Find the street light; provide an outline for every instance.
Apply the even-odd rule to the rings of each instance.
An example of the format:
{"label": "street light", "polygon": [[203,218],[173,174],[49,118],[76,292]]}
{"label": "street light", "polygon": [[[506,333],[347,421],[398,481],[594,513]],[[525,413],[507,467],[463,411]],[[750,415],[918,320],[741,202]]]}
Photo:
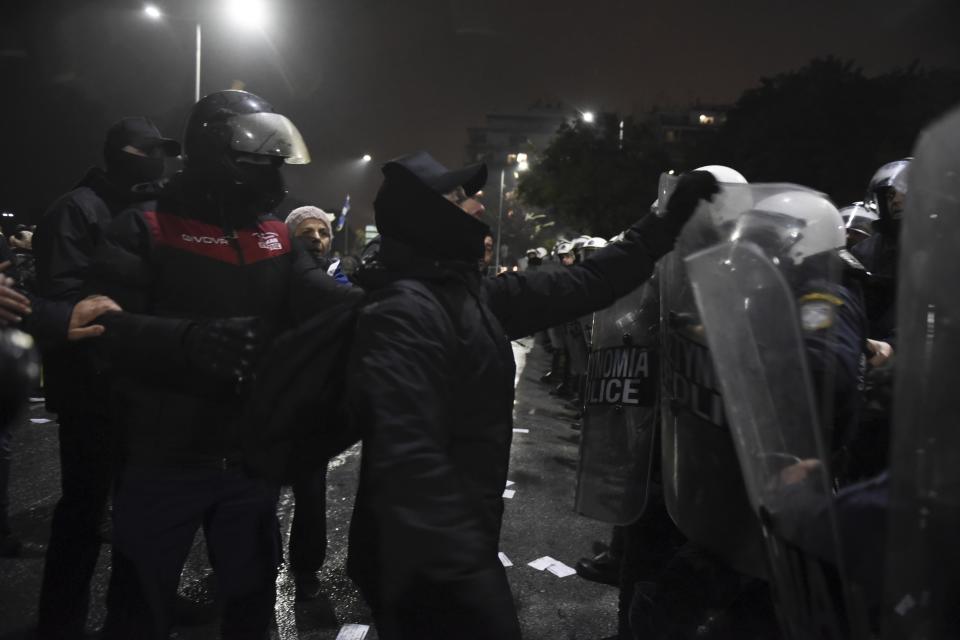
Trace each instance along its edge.
{"label": "street light", "polygon": [[372,156],[369,154],[365,154],[362,156],[362,160],[364,163],[368,163],[372,161]]}
{"label": "street light", "polygon": [[[259,28],[265,24],[268,16],[265,4],[259,0],[231,0],[226,6],[228,16],[234,22],[247,28]],[[199,102],[201,94],[200,90],[201,80],[201,65],[202,31],[201,23],[198,19],[195,23],[196,47],[195,52],[195,82],[194,101]],[[144,6],[144,12],[150,19],[158,21],[166,16],[156,5],[148,4]]]}
{"label": "street light", "polygon": [[595,114],[591,111],[584,111],[581,115],[582,119],[585,123],[590,124],[594,123],[595,119]]}
{"label": "street light", "polygon": [[[526,153],[508,154],[507,161],[500,171],[500,181],[499,200],[495,251],[495,273],[499,273],[500,269],[501,233],[503,210],[504,201],[505,179],[506,172],[508,167],[515,164],[517,172],[523,172],[529,169],[528,157]],[[515,173],[515,177],[519,174]]]}
{"label": "street light", "polygon": [[258,28],[263,26],[267,22],[268,15],[265,3],[260,0],[230,0],[226,8],[227,15],[235,23],[246,28]]}

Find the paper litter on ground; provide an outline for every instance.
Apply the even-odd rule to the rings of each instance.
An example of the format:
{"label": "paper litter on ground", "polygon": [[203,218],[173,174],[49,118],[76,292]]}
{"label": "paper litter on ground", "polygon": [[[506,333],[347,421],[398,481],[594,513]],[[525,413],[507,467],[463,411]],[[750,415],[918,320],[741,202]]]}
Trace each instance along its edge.
{"label": "paper litter on ground", "polygon": [[32,418],[31,417],[30,422],[36,424],[43,424],[51,422],[51,420],[50,419],[42,418]]}
{"label": "paper litter on ground", "polygon": [[561,578],[575,574],[576,570],[568,566],[561,562],[558,561],[547,567],[547,571]]}
{"label": "paper litter on ground", "polygon": [[342,626],[335,640],[364,640],[369,630],[369,626],[360,624],[347,624]]}
{"label": "paper litter on ground", "polygon": [[528,567],[529,566],[537,570],[542,571],[551,565],[557,562],[556,560],[549,556],[545,556],[533,561],[528,563]]}
{"label": "paper litter on ground", "polygon": [[527,428],[515,428],[514,427],[513,432],[518,433],[529,433],[529,429]]}
{"label": "paper litter on ground", "polygon": [[505,487],[509,487],[515,484],[515,482],[507,479]]}
{"label": "paper litter on ground", "polygon": [[501,562],[504,567],[510,567],[514,565],[507,556],[502,552],[498,552],[498,556]]}
{"label": "paper litter on ground", "polygon": [[505,489],[502,495],[503,498],[511,499],[513,498],[515,494],[515,490],[511,489]]}

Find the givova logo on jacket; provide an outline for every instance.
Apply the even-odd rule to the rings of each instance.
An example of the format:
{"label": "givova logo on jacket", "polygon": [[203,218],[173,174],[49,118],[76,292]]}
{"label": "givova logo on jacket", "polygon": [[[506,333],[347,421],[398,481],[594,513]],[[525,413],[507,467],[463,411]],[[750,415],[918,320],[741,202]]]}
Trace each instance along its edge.
{"label": "givova logo on jacket", "polygon": [[653,406],[656,395],[657,365],[657,355],[646,348],[632,346],[598,349],[589,355],[587,377],[586,405],[614,405]]}

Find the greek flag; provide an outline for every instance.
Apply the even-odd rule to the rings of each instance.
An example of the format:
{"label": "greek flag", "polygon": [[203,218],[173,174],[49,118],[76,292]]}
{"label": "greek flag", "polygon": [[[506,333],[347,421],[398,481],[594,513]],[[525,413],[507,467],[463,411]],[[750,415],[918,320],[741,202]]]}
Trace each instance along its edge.
{"label": "greek flag", "polygon": [[346,217],[350,209],[350,196],[351,195],[347,194],[339,217],[337,221],[336,229],[335,229],[338,233],[344,228]]}

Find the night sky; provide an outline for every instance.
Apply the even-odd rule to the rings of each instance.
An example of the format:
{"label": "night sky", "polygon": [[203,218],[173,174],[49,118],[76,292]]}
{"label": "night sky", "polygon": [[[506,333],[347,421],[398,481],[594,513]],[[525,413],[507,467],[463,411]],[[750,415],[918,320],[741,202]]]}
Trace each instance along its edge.
{"label": "night sky", "polygon": [[[379,178],[377,162],[365,166],[357,160],[365,152],[380,161],[422,147],[449,164],[463,163],[467,127],[481,125],[487,111],[522,111],[537,100],[562,101],[580,109],[638,111],[657,105],[685,105],[699,99],[706,103],[730,103],[762,77],[801,67],[813,57],[830,54],[855,61],[870,75],[918,61],[928,67],[960,67],[960,4],[955,0],[762,0],[659,2],[644,0],[592,0],[586,3],[557,0],[268,0],[273,18],[261,31],[242,31],[224,19],[221,0],[157,2],[170,15],[201,20],[204,30],[202,92],[228,88],[236,81],[269,100],[300,127],[312,152],[314,164],[286,171],[292,196],[324,206],[340,203],[347,192],[354,194],[355,215],[365,219]],[[168,136],[179,137],[193,91],[194,30],[191,21],[150,22],[138,2],[5,0],[0,31],[0,70],[15,64],[28,65],[37,83],[62,83],[78,88],[88,99],[102,105],[108,122],[125,115],[143,114],[154,118]],[[74,174],[62,176],[64,190],[99,156],[98,147],[77,159]],[[3,99],[31,100],[29,89]],[[101,126],[79,121],[74,126]]]}

